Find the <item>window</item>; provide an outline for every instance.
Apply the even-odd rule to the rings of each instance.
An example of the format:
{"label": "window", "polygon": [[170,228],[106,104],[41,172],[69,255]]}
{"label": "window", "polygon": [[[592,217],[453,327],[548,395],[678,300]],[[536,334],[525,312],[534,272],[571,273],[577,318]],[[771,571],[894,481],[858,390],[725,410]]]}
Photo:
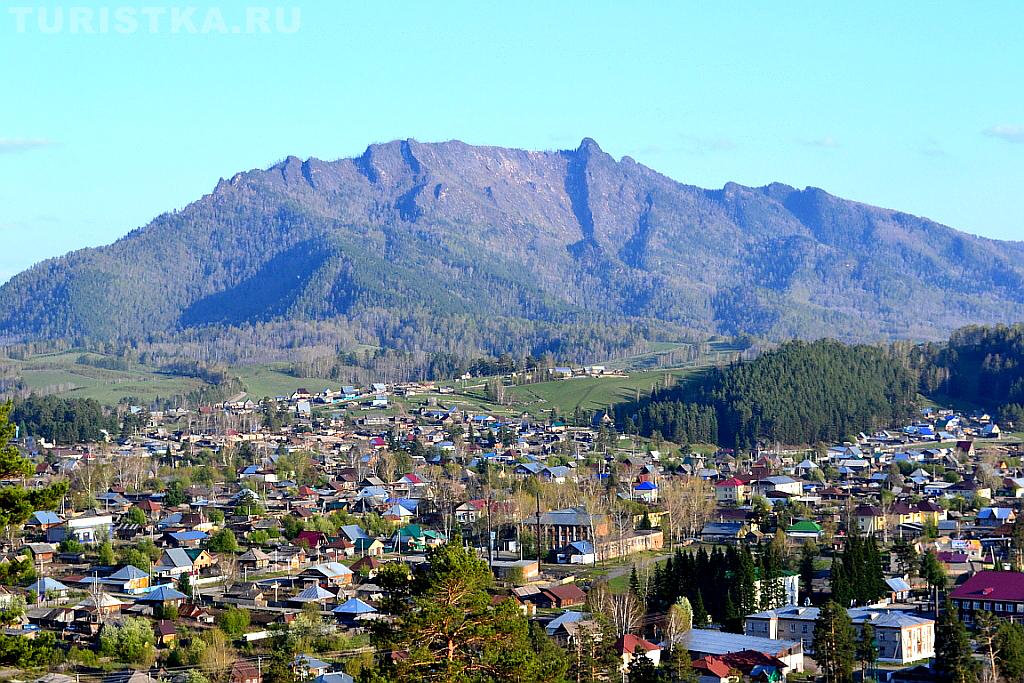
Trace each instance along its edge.
{"label": "window", "polygon": [[978,601],[974,601],[973,604],[973,608],[976,609],[980,609],[981,607],[981,603]]}
{"label": "window", "polygon": [[1002,603],[996,603],[994,604],[994,608],[996,612],[1000,612],[1003,611],[1003,607]]}
{"label": "window", "polygon": [[991,610],[991,602],[986,601],[984,604],[984,608],[986,611]]}

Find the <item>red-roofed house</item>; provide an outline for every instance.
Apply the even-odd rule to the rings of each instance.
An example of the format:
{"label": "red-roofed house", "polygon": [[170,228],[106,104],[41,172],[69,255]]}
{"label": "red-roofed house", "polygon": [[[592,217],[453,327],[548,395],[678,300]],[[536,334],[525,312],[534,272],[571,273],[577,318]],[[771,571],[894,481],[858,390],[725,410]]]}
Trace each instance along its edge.
{"label": "red-roofed house", "polygon": [[749,484],[735,477],[734,477],[715,483],[715,492],[716,502],[720,504],[733,505],[738,505],[746,502],[750,495],[751,490]]}
{"label": "red-roofed house", "polygon": [[627,670],[637,649],[640,648],[656,667],[660,664],[661,647],[632,634],[625,634],[618,639],[615,644],[615,649],[622,659],[622,672]]}
{"label": "red-roofed house", "polygon": [[698,674],[699,683],[728,683],[734,679],[730,674],[731,669],[721,658],[710,655],[692,661],[692,667],[694,672]]}
{"label": "red-roofed house", "polygon": [[957,608],[962,619],[967,623],[973,623],[975,613],[982,611],[986,611],[1007,619],[1016,620],[1024,620],[1024,573],[1008,571],[981,571],[953,590],[950,595],[953,605]]}

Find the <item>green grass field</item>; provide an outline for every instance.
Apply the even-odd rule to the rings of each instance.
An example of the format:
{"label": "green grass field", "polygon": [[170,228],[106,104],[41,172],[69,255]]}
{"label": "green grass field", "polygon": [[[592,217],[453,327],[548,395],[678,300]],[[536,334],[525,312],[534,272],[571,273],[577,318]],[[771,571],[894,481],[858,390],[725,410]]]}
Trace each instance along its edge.
{"label": "green grass field", "polygon": [[619,403],[635,400],[639,396],[648,395],[655,386],[664,382],[667,374],[673,383],[690,380],[698,373],[700,369],[684,368],[632,373],[624,377],[583,377],[512,387],[507,390],[519,401],[531,408],[556,408],[563,414],[572,414],[578,407],[582,410],[597,410]]}
{"label": "green grass field", "polygon": [[[115,370],[95,367],[77,362],[83,353],[71,351],[62,353],[38,355],[26,360],[0,359],[0,364],[12,366],[29,389],[41,394],[56,393],[66,396],[95,399],[111,406],[127,396],[146,401],[161,397],[185,394],[199,387],[201,382],[195,379],[167,375],[139,365],[133,365],[125,370]],[[93,358],[98,358],[98,354],[86,354]]]}

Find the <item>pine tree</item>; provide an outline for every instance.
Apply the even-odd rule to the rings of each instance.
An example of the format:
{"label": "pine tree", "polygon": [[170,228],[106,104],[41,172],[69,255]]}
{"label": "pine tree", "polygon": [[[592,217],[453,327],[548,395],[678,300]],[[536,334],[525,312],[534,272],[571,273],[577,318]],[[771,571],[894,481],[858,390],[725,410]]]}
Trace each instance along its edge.
{"label": "pine tree", "polygon": [[873,627],[869,622],[865,622],[862,627],[856,646],[856,658],[861,664],[861,680],[865,680],[865,669],[873,665],[878,656],[878,651],[875,641],[875,635]]}
{"label": "pine tree", "polygon": [[813,580],[815,573],[815,562],[816,552],[812,543],[809,541],[801,547],[799,571],[801,587],[801,591],[806,598],[811,598],[813,594]]}
{"label": "pine tree", "polygon": [[701,591],[697,590],[691,602],[693,613],[693,620],[694,628],[706,628],[709,618],[704,602]]}
{"label": "pine tree", "polygon": [[659,683],[661,677],[657,668],[642,648],[638,646],[635,650],[630,661],[627,672],[627,679],[629,683]]}
{"label": "pine tree", "polygon": [[855,651],[854,629],[845,609],[833,601],[830,601],[820,608],[814,631],[813,644],[816,659],[823,677],[824,683],[852,683]]}
{"label": "pine tree", "polygon": [[996,637],[997,663],[1001,675],[1008,681],[1021,681],[1024,677],[1024,628],[1021,624],[1007,621],[1002,621],[999,626]]}
{"label": "pine tree", "polygon": [[948,600],[936,628],[936,646],[935,669],[941,679],[950,683],[975,683],[977,679],[977,665],[974,659],[967,630],[952,605]]}

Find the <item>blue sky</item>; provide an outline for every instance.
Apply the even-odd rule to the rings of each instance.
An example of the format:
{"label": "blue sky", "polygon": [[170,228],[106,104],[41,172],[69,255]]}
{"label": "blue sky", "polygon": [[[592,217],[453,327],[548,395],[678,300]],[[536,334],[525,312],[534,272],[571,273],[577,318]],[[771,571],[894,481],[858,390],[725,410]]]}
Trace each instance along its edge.
{"label": "blue sky", "polygon": [[[844,197],[919,214],[973,233],[1003,239],[1024,239],[1024,40],[1024,3],[612,2],[307,1],[139,3],[13,0],[0,8],[0,78],[5,96],[0,118],[0,282],[45,257],[110,242],[162,212],[184,206],[236,171],[269,165],[290,154],[330,159],[359,154],[368,143],[408,137],[544,149],[570,148],[589,135],[615,156],[628,155],[680,181],[713,188],[725,183],[814,185]],[[269,9],[268,34],[244,25]],[[138,15],[143,6],[159,8],[163,15]],[[134,11],[135,25],[114,22]]]}

